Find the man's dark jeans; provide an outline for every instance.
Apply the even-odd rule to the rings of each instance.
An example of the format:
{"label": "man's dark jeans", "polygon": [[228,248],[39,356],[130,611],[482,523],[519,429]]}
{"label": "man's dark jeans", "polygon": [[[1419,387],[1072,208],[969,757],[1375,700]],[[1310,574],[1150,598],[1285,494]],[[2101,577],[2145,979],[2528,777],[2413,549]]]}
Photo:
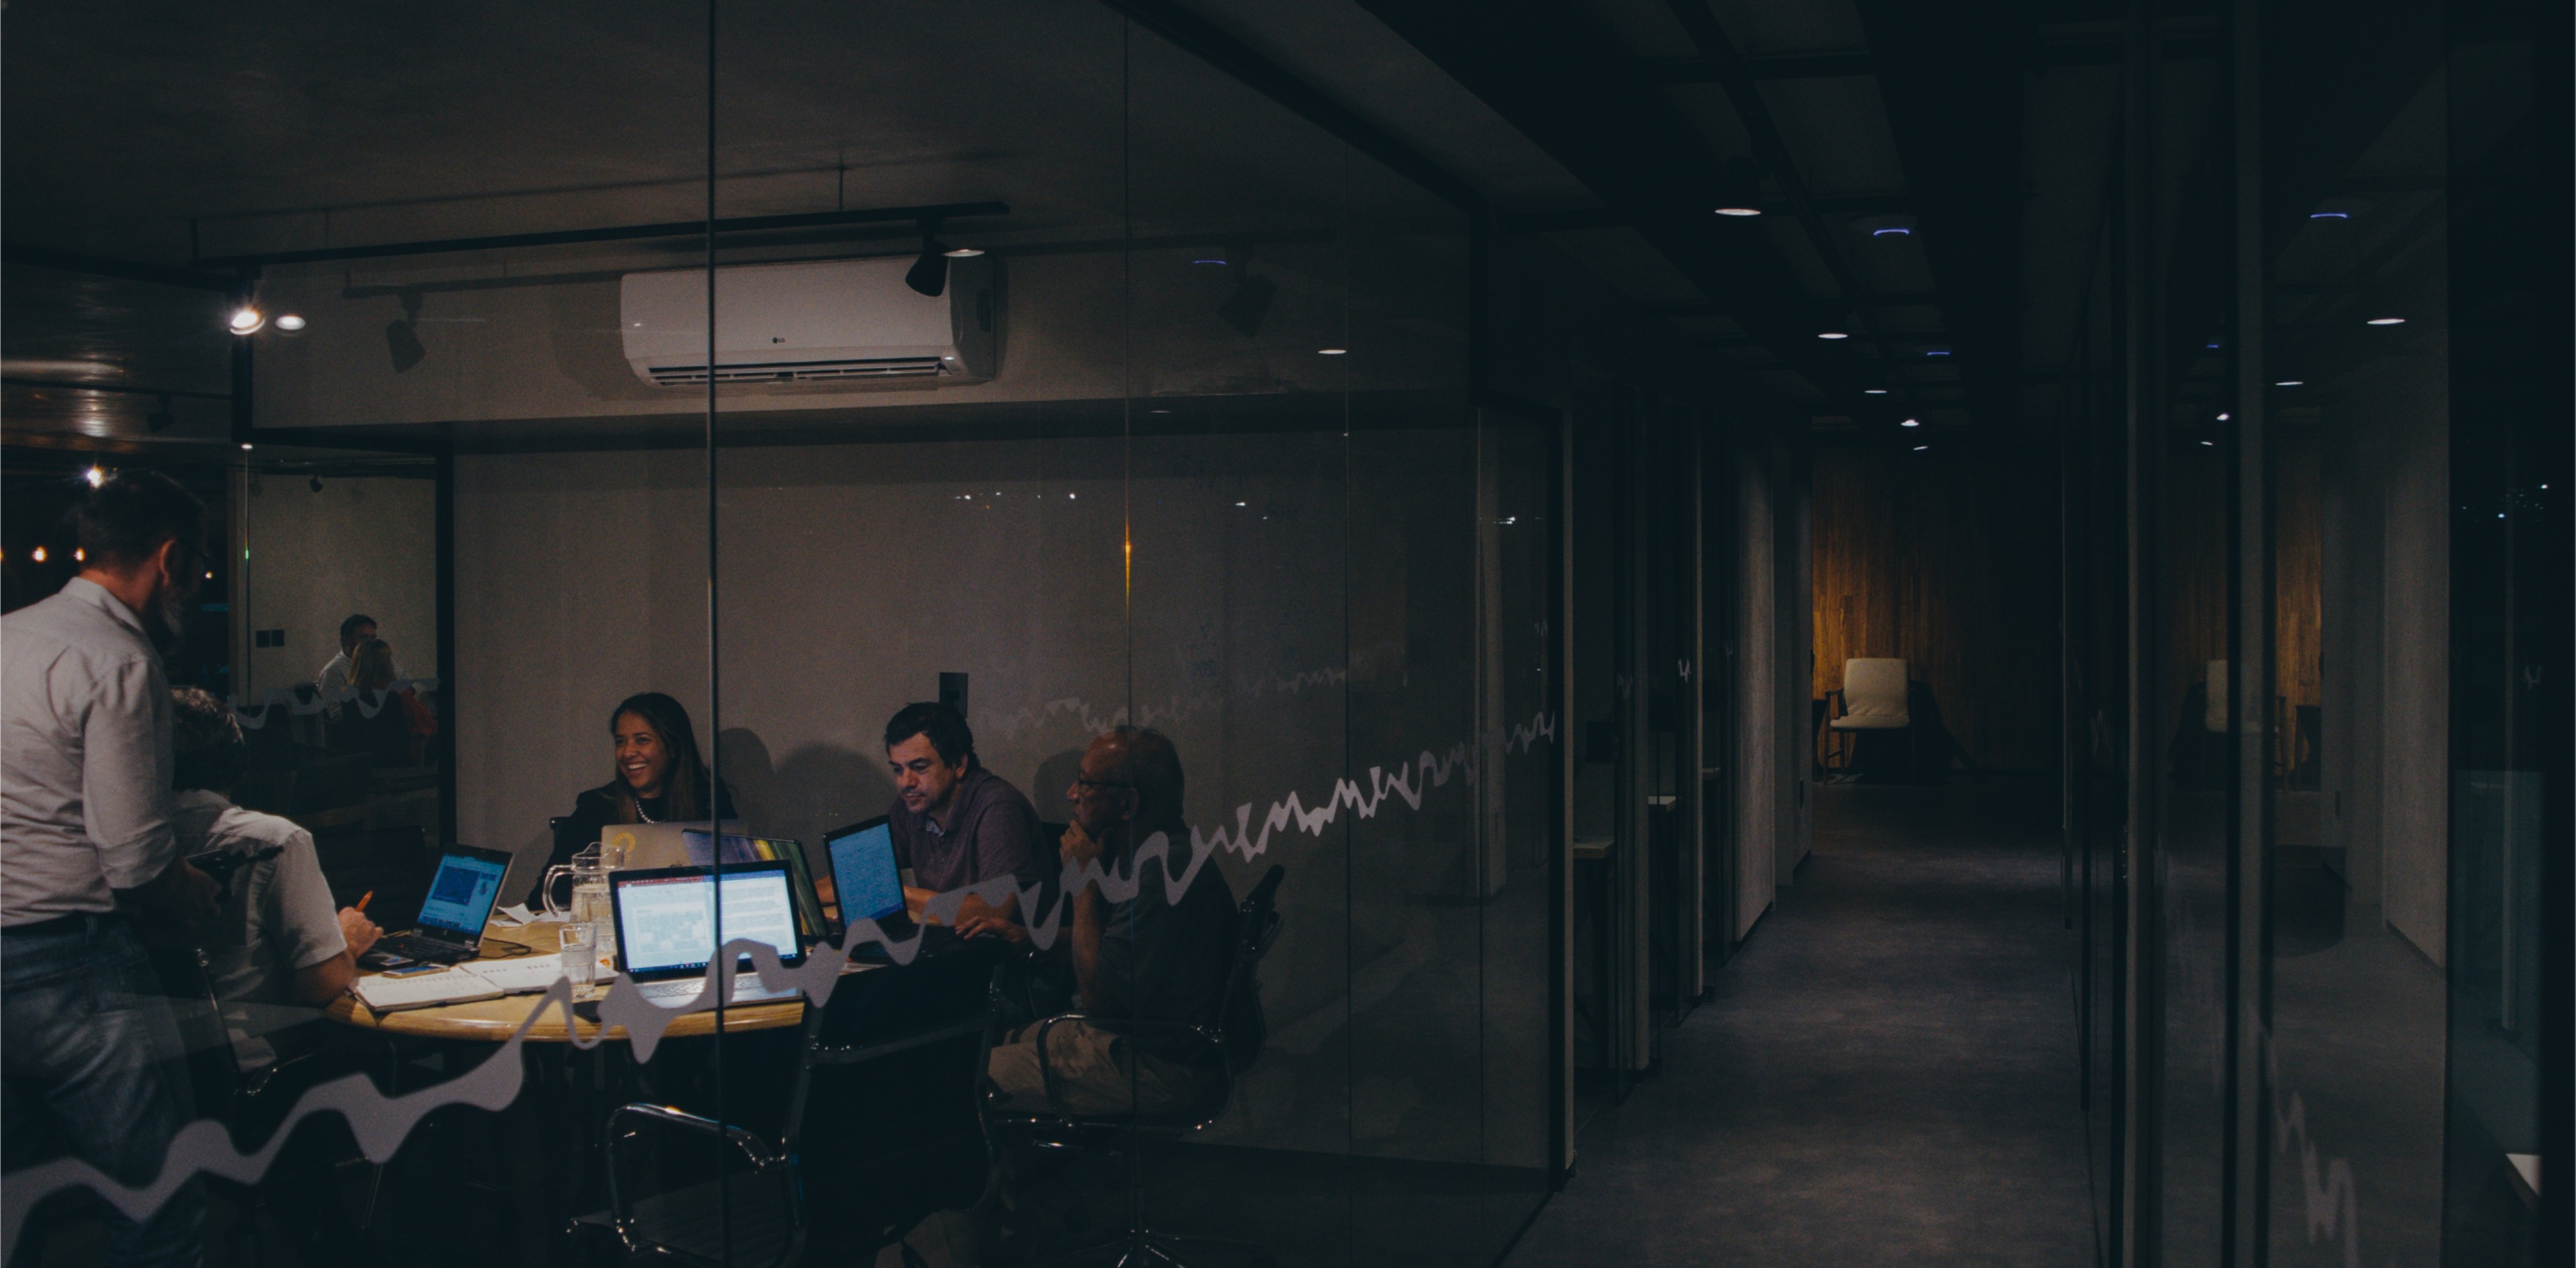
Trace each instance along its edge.
{"label": "man's dark jeans", "polygon": [[[12,1171],[67,1151],[129,1186],[146,1186],[161,1172],[168,1143],[193,1112],[175,1021],[142,945],[119,917],[97,917],[47,932],[0,934],[0,1066],[0,1139],[7,1149],[0,1170]],[[140,1225],[109,1209],[107,1238],[112,1263],[137,1266],[194,1265],[200,1261],[201,1184],[192,1180]]]}

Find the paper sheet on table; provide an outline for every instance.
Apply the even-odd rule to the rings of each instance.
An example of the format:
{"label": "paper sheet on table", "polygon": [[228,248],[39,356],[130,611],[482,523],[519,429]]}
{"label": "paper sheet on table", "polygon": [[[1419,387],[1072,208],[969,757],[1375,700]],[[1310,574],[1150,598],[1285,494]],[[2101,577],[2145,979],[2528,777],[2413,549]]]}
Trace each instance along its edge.
{"label": "paper sheet on table", "polygon": [[474,975],[505,994],[535,993],[546,990],[564,975],[559,955],[537,954],[513,959],[468,961],[456,967]]}
{"label": "paper sheet on table", "polygon": [[511,904],[497,909],[495,913],[493,923],[506,927],[514,927],[534,922],[538,918],[523,904]]}

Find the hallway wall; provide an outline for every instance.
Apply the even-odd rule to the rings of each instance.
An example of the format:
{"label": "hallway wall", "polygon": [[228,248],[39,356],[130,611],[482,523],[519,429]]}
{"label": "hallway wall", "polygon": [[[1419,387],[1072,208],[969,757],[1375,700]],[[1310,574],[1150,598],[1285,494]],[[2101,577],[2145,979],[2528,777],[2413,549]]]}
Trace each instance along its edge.
{"label": "hallway wall", "polygon": [[1973,766],[1993,770],[2054,770],[2060,741],[2057,661],[2058,532],[2053,470],[2021,470],[2016,456],[1990,457],[1961,445],[1939,444],[1925,452],[1879,446],[1818,448],[1814,461],[1813,699],[1840,687],[1846,658],[1903,656],[1916,680],[1929,686],[1943,722]]}

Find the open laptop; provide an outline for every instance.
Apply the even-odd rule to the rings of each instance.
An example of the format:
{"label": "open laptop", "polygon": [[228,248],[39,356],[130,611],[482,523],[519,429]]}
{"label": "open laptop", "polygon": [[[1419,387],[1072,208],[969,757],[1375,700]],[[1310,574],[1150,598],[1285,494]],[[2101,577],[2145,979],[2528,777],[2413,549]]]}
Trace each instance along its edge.
{"label": "open laptop", "polygon": [[[909,918],[887,817],[881,816],[831,831],[825,839],[833,875],[839,928],[833,936],[840,937],[860,919],[874,920],[888,938],[900,941],[911,936],[917,925]],[[924,935],[921,949],[924,954],[943,952],[961,943],[955,931],[945,926],[920,926]],[[852,955],[884,955],[881,947],[850,948]]]}
{"label": "open laptop", "polygon": [[[807,945],[828,937],[828,926],[800,840],[747,836],[728,833],[724,837],[723,859],[728,865],[759,861],[779,861],[788,864],[791,894],[795,902],[800,936]],[[689,865],[708,866],[716,860],[712,832],[693,828],[684,833]]]}
{"label": "open laptop", "polygon": [[429,963],[452,964],[477,958],[482,934],[513,858],[508,852],[457,845],[449,847],[442,856],[412,930],[381,938],[368,958],[382,964],[395,957]]}
{"label": "open laptop", "polygon": [[[636,981],[645,997],[670,1007],[686,1003],[700,995],[706,970],[722,943],[743,938],[773,946],[783,966],[801,965],[804,957],[786,862],[762,861],[726,866],[720,881],[711,868],[693,866],[619,871],[611,875],[612,908],[616,926],[617,968]],[[761,983],[745,958],[738,966],[730,1001],[740,1003],[797,997],[795,987],[774,988]],[[722,886],[722,929],[717,928],[718,883]]]}
{"label": "open laptop", "polygon": [[[682,823],[628,824],[614,822],[599,829],[602,841],[624,847],[626,853],[622,863],[623,868],[658,868],[684,866],[704,860],[692,860],[687,836],[691,831],[703,836],[711,829],[707,820]],[[739,819],[728,819],[719,826],[728,833],[740,833],[744,827]]]}

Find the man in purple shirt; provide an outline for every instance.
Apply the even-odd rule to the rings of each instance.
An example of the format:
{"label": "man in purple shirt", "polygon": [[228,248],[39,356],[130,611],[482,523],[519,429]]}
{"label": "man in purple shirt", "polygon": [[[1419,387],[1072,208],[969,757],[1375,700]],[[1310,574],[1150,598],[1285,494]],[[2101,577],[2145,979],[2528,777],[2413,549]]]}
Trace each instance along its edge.
{"label": "man in purple shirt", "polygon": [[[1038,832],[1037,814],[1025,794],[977,762],[970,728],[958,711],[942,702],[908,704],[889,721],[883,735],[898,797],[889,812],[889,825],[899,865],[912,869],[914,882],[906,888],[906,902],[916,915],[932,896],[999,877],[1010,876],[1024,889],[1042,881],[1035,845]],[[990,934],[1023,941],[1017,895],[995,905],[969,894],[953,922],[960,935]]]}

